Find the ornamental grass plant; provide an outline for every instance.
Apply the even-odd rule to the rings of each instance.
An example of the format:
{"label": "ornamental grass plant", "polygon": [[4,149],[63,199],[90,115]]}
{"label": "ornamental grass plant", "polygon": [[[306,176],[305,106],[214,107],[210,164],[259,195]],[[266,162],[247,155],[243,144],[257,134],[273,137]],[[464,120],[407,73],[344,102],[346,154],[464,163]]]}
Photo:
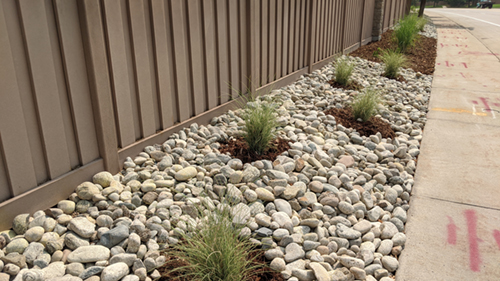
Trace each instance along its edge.
{"label": "ornamental grass plant", "polygon": [[277,115],[275,114],[276,106],[274,103],[257,102],[249,102],[243,110],[242,117],[245,123],[242,129],[243,133],[242,137],[246,142],[249,148],[249,150],[259,155],[263,154],[269,147],[273,139],[274,141],[276,134],[276,129],[278,125],[277,119]]}
{"label": "ornamental grass plant", "polygon": [[239,236],[243,225],[234,224],[232,219],[239,214],[233,214],[234,210],[232,210],[230,205],[226,203],[220,203],[218,207],[214,210],[210,212],[205,212],[201,225],[195,232],[187,234],[182,234],[182,240],[178,243],[173,245],[173,249],[170,254],[186,262],[187,265],[176,268],[174,271],[179,272],[184,279],[197,281],[242,281],[249,280],[261,266],[255,263],[256,256],[254,246],[248,238]]}
{"label": "ornamental grass plant", "polygon": [[394,28],[394,40],[397,44],[398,48],[401,52],[405,52],[413,46],[418,34],[419,28],[418,24],[419,20],[418,16],[412,14],[399,21],[398,25]]}
{"label": "ornamental grass plant", "polygon": [[340,84],[346,86],[351,82],[351,76],[354,69],[354,63],[350,63],[347,58],[342,59],[338,58],[336,62],[335,67],[335,81]]}
{"label": "ornamental grass plant", "polygon": [[417,29],[422,32],[424,31],[424,28],[427,23],[427,19],[423,17],[419,17],[417,23]]}
{"label": "ornamental grass plant", "polygon": [[379,93],[375,90],[369,87],[364,93],[357,96],[354,100],[351,106],[353,115],[356,120],[360,119],[363,123],[364,122],[368,121],[370,117],[374,116],[377,112],[377,106],[381,101],[381,97]]}
{"label": "ornamental grass plant", "polygon": [[405,55],[397,51],[391,50],[390,49],[382,52],[381,59],[382,61],[385,65],[385,67],[383,75],[388,78],[394,79],[398,77],[400,68],[406,66],[408,61]]}

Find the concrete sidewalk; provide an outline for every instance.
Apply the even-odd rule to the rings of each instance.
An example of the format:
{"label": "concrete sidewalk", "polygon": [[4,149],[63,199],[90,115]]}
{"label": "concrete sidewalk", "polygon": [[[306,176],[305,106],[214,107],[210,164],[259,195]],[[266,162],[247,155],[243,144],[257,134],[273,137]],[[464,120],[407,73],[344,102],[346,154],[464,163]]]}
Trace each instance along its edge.
{"label": "concrete sidewalk", "polygon": [[424,133],[406,229],[407,243],[400,260],[400,266],[395,280],[408,281],[433,280],[500,280],[500,63],[497,57],[468,31],[447,18],[431,12],[425,12],[432,17],[438,29],[438,53],[427,122]]}

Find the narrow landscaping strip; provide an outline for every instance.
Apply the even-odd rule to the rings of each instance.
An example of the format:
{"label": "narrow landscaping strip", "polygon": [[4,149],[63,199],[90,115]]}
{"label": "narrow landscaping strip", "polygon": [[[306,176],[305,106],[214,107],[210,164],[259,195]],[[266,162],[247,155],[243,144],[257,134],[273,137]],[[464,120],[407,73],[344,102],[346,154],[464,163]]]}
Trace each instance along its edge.
{"label": "narrow landscaping strip", "polygon": [[[406,238],[404,230],[429,100],[432,76],[406,69],[399,70],[404,82],[386,78],[382,64],[356,57],[342,57],[345,62],[355,66],[351,79],[363,89],[355,91],[332,87],[329,83],[335,76],[335,63],[302,77],[296,82],[250,102],[250,106],[257,108],[270,106],[276,115],[276,137],[286,142],[277,141],[274,145],[289,145],[289,149],[269,160],[264,159],[248,163],[221,151],[221,146],[241,137],[247,117],[240,108],[215,118],[206,126],[195,124],[174,134],[162,144],[146,147],[135,159],[127,158],[122,171],[115,175],[105,172],[97,173],[91,182],[82,183],[70,197],[53,208],[35,213],[18,215],[13,222],[13,230],[0,233],[0,280],[39,281],[64,276],[65,280],[139,281],[175,278],[167,261],[188,268],[201,268],[189,263],[188,256],[177,259],[170,254],[191,244],[200,247],[211,244],[217,249],[218,236],[210,237],[212,241],[190,241],[208,221],[214,210],[227,211],[228,216],[221,220],[225,227],[237,230],[239,236],[261,249],[271,268],[279,273],[249,280],[392,280],[398,267],[398,257],[404,248]],[[389,126],[388,137],[379,132],[366,136],[351,128],[341,125],[330,112],[348,108],[363,92],[377,93],[369,103],[375,104],[378,113],[371,117]],[[220,255],[222,250],[214,250],[202,253],[212,257]],[[191,280],[201,280],[199,271]]]}

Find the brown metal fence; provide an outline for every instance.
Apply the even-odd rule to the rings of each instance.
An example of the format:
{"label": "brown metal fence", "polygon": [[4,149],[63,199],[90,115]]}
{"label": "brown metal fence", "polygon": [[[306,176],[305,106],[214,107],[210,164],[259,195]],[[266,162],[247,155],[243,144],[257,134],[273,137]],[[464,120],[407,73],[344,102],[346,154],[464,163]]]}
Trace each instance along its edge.
{"label": "brown metal fence", "polygon": [[[162,142],[172,133],[193,122],[204,123],[231,107],[240,92],[262,93],[292,82],[300,76],[330,62],[335,54],[352,50],[371,41],[371,37],[375,0],[84,0],[3,0],[0,4],[0,65],[0,203],[0,229],[8,228],[14,215],[46,208],[67,197],[77,185],[102,169],[117,173],[125,157],[137,154],[144,146]],[[384,30],[404,14],[406,5],[400,0],[385,0]]]}

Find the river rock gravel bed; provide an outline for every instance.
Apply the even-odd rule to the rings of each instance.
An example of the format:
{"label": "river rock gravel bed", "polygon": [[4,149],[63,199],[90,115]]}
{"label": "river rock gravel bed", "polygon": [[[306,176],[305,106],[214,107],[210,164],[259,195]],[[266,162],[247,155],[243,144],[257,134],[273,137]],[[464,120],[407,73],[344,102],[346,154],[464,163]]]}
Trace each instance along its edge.
{"label": "river rock gravel bed", "polygon": [[358,92],[331,88],[327,82],[333,78],[334,68],[332,64],[303,77],[294,83],[259,98],[254,102],[274,102],[278,107],[279,137],[289,140],[291,148],[272,162],[267,160],[246,163],[218,152],[219,142],[239,135],[243,122],[237,109],[215,118],[206,127],[195,124],[172,135],[162,144],[146,147],[142,153],[125,161],[123,170],[115,175],[105,172],[96,173],[91,182],[82,183],[68,199],[45,211],[18,215],[13,222],[13,229],[0,234],[0,280],[31,281],[54,280],[129,281],[156,280],[161,276],[157,268],[166,262],[160,251],[178,242],[180,234],[195,230],[200,220],[198,208],[209,211],[221,204],[221,195],[231,201],[235,224],[244,226],[241,234],[251,236],[252,241],[262,246],[271,267],[280,272],[286,280],[390,280],[398,268],[397,258],[404,249],[406,238],[404,230],[426,116],[432,77],[404,69],[401,74],[408,81],[404,83],[382,77],[383,65],[358,58],[347,58],[357,64],[352,78],[365,87],[375,88],[383,94],[384,104],[377,115],[390,123],[397,136],[393,139],[384,139],[378,134],[366,137],[336,123],[334,118],[323,113],[325,109],[347,105]]}

